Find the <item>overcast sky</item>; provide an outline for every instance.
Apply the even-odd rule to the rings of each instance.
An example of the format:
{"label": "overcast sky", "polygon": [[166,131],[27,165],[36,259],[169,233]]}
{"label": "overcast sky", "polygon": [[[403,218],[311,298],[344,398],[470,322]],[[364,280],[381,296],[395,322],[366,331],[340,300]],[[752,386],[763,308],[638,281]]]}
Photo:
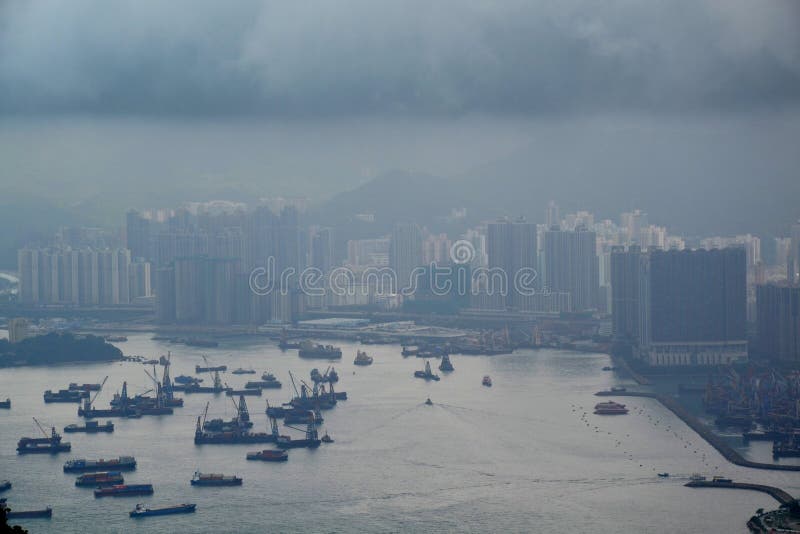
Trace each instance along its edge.
{"label": "overcast sky", "polygon": [[3,0],[0,4],[0,110],[6,113],[40,114],[58,112],[201,115],[252,114],[313,117],[385,113],[406,115],[455,114],[472,112],[541,114],[625,110],[682,112],[743,110],[796,104],[800,95],[800,3],[796,0],[608,0],[487,1],[475,0],[328,0],[301,2],[240,0],[228,2],[213,0]]}
{"label": "overcast sky", "polygon": [[102,215],[102,221],[120,221],[123,209],[157,207],[181,201],[299,194],[318,202],[397,168],[452,178],[486,176],[486,184],[503,183],[506,197],[544,208],[543,190],[565,205],[578,205],[610,217],[632,206],[665,213],[659,222],[691,232],[784,231],[800,213],[800,158],[796,144],[800,129],[800,0],[495,0],[322,0],[318,1],[190,0],[0,0],[0,201],[12,202],[18,192],[34,205],[40,198],[83,215]]}

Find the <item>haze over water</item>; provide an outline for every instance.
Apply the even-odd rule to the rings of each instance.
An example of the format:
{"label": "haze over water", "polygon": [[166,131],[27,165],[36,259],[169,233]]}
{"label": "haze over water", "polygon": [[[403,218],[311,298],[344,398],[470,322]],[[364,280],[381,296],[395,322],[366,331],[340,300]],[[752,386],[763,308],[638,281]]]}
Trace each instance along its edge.
{"label": "haze over water", "polygon": [[[271,445],[193,445],[195,420],[210,400],[209,417],[231,418],[235,411],[228,396],[188,395],[173,416],[116,419],[113,435],[65,434],[73,448],[71,454],[17,456],[14,448],[19,437],[39,434],[31,417],[58,428],[77,421],[77,404],[43,404],[42,391],[66,387],[69,382],[97,382],[110,377],[96,404],[103,408],[126,379],[132,395],[151,387],[141,364],[125,363],[4,369],[0,377],[0,397],[12,397],[12,411],[0,411],[0,477],[11,480],[15,487],[4,495],[17,510],[53,506],[53,520],[18,520],[33,532],[348,532],[447,531],[744,532],[746,519],[759,507],[774,508],[777,504],[766,495],[743,491],[684,488],[684,484],[693,471],[778,486],[796,495],[800,488],[792,473],[754,471],[730,465],[678,419],[651,399],[623,399],[632,412],[622,417],[592,416],[596,391],[627,382],[600,369],[610,363],[607,355],[525,349],[506,356],[453,356],[454,371],[437,383],[414,379],[411,374],[425,365],[420,358],[402,358],[397,345],[373,345],[365,347],[376,363],[363,369],[352,364],[359,344],[335,342],[343,348],[343,361],[334,364],[341,377],[336,390],[347,391],[349,398],[324,414],[326,430],[336,441],[315,451],[291,450],[285,465],[245,461],[245,454]],[[290,400],[289,370],[307,382],[312,367],[326,368],[326,362],[301,360],[295,351],[280,352],[274,343],[259,337],[222,342],[217,349],[197,349],[150,340],[151,334],[135,334],[119,345],[126,354],[156,357],[172,349],[172,376],[191,374],[205,352],[214,364],[273,371],[285,386],[280,390],[266,390],[263,397],[246,397],[256,432],[266,429],[265,398],[275,405]],[[149,497],[94,499],[90,489],[73,487],[75,476],[62,473],[63,462],[73,458],[107,458],[128,454],[136,456],[139,469],[124,476],[128,483],[153,483],[156,493]],[[133,520],[127,515],[137,502],[152,504],[198,503],[197,514]],[[195,470],[239,475],[245,479],[241,488],[194,488],[188,483]],[[223,381],[238,388],[254,376],[224,374]],[[493,388],[480,386],[484,374],[492,375]],[[663,470],[672,474],[668,480],[656,477]],[[281,433],[300,434],[281,425]],[[435,405],[423,405],[428,396]]]}

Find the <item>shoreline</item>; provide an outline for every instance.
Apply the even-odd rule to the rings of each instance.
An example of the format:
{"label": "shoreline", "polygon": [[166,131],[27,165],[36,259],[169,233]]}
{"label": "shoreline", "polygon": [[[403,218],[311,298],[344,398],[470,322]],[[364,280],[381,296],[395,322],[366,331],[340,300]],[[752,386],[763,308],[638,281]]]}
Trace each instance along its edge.
{"label": "shoreline", "polygon": [[771,464],[751,461],[746,459],[695,417],[686,410],[675,400],[668,396],[651,392],[637,392],[623,391],[619,392],[601,391],[594,395],[604,397],[619,396],[652,398],[658,401],[680,419],[722,455],[727,460],[735,465],[756,469],[780,471],[800,471],[800,465]]}

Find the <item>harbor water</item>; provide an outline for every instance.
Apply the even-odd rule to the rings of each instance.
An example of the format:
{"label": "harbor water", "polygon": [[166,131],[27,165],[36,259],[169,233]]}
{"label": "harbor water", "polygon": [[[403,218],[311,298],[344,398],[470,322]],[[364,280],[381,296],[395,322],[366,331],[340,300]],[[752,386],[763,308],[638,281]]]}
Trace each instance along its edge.
{"label": "harbor water", "polygon": [[[209,417],[230,419],[236,411],[228,396],[203,394],[184,395],[185,405],[170,416],[116,419],[113,434],[64,434],[73,445],[71,454],[18,456],[14,450],[19,437],[40,435],[31,417],[59,429],[79,421],[76,404],[46,404],[41,396],[44,390],[65,388],[69,382],[97,383],[109,377],[95,404],[102,409],[127,379],[129,394],[143,393],[153,386],[142,364],[132,362],[0,369],[0,398],[11,397],[12,410],[0,410],[0,479],[10,479],[14,488],[3,494],[15,510],[53,508],[53,518],[15,520],[33,533],[156,532],[690,532],[746,532],[745,522],[759,508],[776,508],[778,503],[761,493],[720,489],[691,489],[683,486],[692,473],[727,476],[738,481],[773,485],[800,496],[800,473],[759,471],[731,465],[683,423],[651,398],[620,398],[630,409],[629,415],[605,417],[592,414],[596,391],[616,385],[636,386],[615,373],[601,370],[611,364],[608,355],[549,350],[523,350],[500,356],[452,356],[453,373],[434,371],[443,378],[437,382],[414,379],[413,372],[424,368],[424,359],[400,356],[401,346],[329,341],[343,348],[343,359],[333,363],[341,378],[335,390],[348,392],[348,399],[325,413],[320,435],[327,431],[335,441],[316,450],[292,449],[287,463],[247,462],[245,454],[271,445],[193,445],[195,422],[210,400]],[[128,334],[128,341],[117,344],[127,354],[154,358],[172,351],[172,376],[193,374],[204,353],[212,364],[273,372],[284,384],[281,390],[264,390],[262,397],[246,396],[255,431],[267,431],[266,400],[276,406],[294,395],[288,372],[307,382],[312,367],[324,372],[329,362],[299,359],[296,350],[280,351],[275,342],[259,337],[223,339],[217,348],[193,348],[150,339],[152,334]],[[153,496],[95,500],[90,489],[74,487],[75,475],[62,473],[63,462],[76,458],[107,458],[133,454],[139,464],[135,472],[124,473],[126,483],[153,483]],[[151,506],[196,502],[197,513],[133,520],[127,515],[138,502]],[[243,477],[242,487],[192,487],[189,482],[195,470]],[[227,373],[222,380],[237,390],[253,377]],[[352,364],[358,349],[366,350],[375,363],[363,367]],[[301,438],[301,432],[281,426],[281,433]],[[484,374],[492,377],[493,388],[480,385]]]}

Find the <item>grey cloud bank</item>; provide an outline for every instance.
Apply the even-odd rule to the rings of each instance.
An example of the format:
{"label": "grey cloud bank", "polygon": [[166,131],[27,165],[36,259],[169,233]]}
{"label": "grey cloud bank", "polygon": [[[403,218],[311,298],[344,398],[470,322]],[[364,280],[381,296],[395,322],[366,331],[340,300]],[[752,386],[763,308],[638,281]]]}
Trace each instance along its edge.
{"label": "grey cloud bank", "polygon": [[481,113],[530,115],[620,111],[735,111],[796,105],[800,99],[800,3],[792,1],[750,2],[744,0],[714,1],[591,2],[587,0],[474,2],[409,0],[401,3],[360,0],[301,2],[126,1],[114,2],[84,0],[32,2],[8,0],[0,4],[0,114],[90,113],[94,114],[197,115],[253,114],[290,117],[314,117],[373,114],[414,115]]}

